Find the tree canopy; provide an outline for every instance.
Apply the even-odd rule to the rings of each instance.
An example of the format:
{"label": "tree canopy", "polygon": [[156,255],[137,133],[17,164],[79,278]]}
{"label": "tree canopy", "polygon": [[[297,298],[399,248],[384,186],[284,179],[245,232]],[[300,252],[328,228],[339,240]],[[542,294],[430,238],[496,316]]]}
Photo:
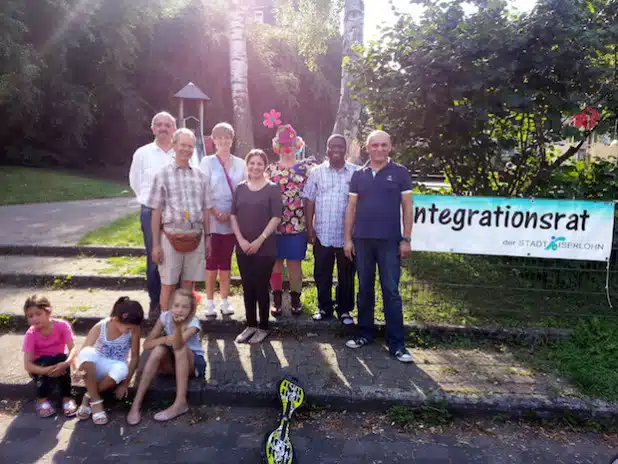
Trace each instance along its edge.
{"label": "tree canopy", "polygon": [[[87,4],[78,0],[6,0],[0,3],[0,115],[5,123],[0,128],[0,139],[5,147],[2,162],[63,166],[78,168],[120,166],[119,172],[124,172],[136,147],[151,139],[149,124],[153,113],[166,109],[176,114],[178,104],[171,96],[191,80],[213,99],[206,106],[205,131],[218,122],[232,120],[229,68],[229,49],[225,32],[226,2],[221,0],[90,0]],[[297,42],[290,41],[284,28],[263,24],[249,25],[249,81],[256,145],[268,149],[273,132],[262,125],[262,114],[273,108],[280,110],[306,140],[311,151],[315,151],[333,125],[341,68],[341,46],[334,38],[326,41],[326,54],[315,57],[315,70],[310,70]],[[189,106],[188,111],[197,116],[197,109]]]}
{"label": "tree canopy", "polygon": [[[467,13],[462,0],[442,1],[426,0],[424,17],[417,25],[410,16],[401,15],[396,25],[384,31],[382,42],[370,44],[361,60],[355,64],[355,93],[365,105],[373,123],[382,127],[393,135],[400,159],[412,169],[442,171],[456,194],[527,195],[535,192],[563,162],[576,154],[577,146],[560,155],[554,148],[555,143],[570,136],[582,142],[590,131],[580,132],[566,124],[567,120],[587,107],[596,108],[602,115],[600,128],[615,121],[618,103],[616,85],[616,58],[618,38],[617,1],[541,0],[531,12],[521,15],[510,14],[503,0],[475,1],[475,11]],[[507,157],[511,161],[510,169],[503,168]]]}

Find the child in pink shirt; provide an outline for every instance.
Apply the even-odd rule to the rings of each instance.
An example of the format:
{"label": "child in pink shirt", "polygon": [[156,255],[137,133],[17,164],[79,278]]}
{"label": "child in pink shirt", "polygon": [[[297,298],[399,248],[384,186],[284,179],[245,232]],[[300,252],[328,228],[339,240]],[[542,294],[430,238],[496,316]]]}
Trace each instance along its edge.
{"label": "child in pink shirt", "polygon": [[62,398],[64,415],[69,418],[77,413],[77,406],[71,395],[71,384],[70,367],[76,353],[71,326],[68,322],[51,317],[52,308],[48,298],[41,296],[33,295],[27,299],[24,305],[24,311],[30,326],[24,337],[23,349],[25,370],[30,374],[36,383],[37,391],[37,403],[36,408],[41,419],[55,415],[55,409],[50,405],[49,398],[55,385],[59,386]]}

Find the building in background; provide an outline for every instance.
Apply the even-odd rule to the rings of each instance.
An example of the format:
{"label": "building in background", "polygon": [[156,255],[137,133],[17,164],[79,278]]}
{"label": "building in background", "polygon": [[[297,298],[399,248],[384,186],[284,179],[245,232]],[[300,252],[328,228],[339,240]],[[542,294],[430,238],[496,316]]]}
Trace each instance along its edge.
{"label": "building in background", "polygon": [[274,25],[276,21],[274,0],[255,0],[253,8],[253,17],[253,21],[263,23]]}

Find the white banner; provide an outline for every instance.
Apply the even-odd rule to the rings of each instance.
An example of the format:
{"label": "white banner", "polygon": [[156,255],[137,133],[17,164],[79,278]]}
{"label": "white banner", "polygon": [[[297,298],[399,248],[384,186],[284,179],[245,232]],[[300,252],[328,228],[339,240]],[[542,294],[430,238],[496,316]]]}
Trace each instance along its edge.
{"label": "white banner", "polygon": [[495,197],[455,197],[424,195],[414,195],[412,246],[412,251],[450,252],[471,254],[516,256],[598,261],[608,261],[612,248],[614,213],[614,203],[570,200],[514,199]]}

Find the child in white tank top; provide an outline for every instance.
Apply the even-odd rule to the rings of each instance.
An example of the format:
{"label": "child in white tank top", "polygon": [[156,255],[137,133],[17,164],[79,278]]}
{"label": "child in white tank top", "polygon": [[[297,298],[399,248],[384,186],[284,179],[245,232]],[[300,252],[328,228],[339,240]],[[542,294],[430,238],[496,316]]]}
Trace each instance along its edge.
{"label": "child in white tank top", "polygon": [[[103,406],[103,401],[100,397],[100,393],[111,388],[116,388],[116,398],[121,399],[127,396],[129,383],[138,365],[140,352],[140,325],[144,317],[141,305],[136,301],[131,300],[127,297],[121,297],[115,304],[110,317],[99,322],[91,329],[78,356],[78,367],[83,372],[87,391],[77,413],[78,418],[82,420],[88,419],[92,413],[92,421],[99,426],[108,423],[108,418]],[[131,354],[129,365],[129,352]]]}

